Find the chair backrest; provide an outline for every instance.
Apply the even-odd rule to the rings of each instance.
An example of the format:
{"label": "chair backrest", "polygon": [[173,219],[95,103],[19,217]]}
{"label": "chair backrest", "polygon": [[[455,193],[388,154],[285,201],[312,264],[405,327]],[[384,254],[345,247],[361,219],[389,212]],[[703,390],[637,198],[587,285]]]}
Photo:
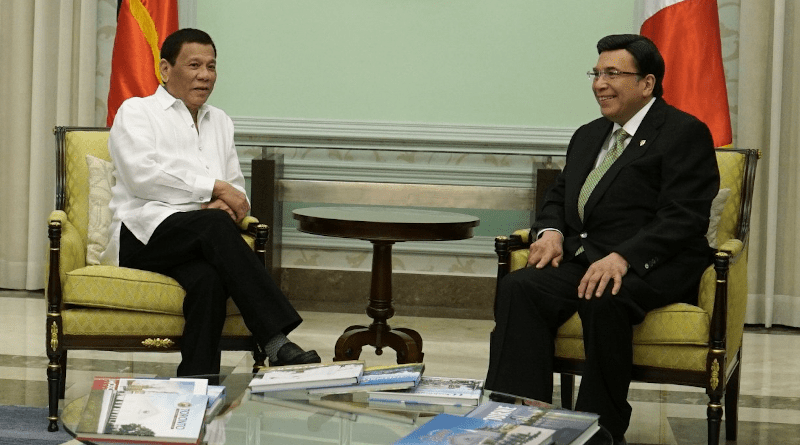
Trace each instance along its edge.
{"label": "chair backrest", "polygon": [[104,160],[111,161],[107,146],[108,136],[108,128],[100,127],[55,127],[57,169],[56,175],[56,209],[65,211],[69,220],[73,223],[80,234],[84,246],[87,246],[87,236],[89,205],[89,176],[86,155],[91,155]]}
{"label": "chair backrest", "polygon": [[755,177],[755,169],[759,154],[757,150],[747,149],[731,149],[721,148],[716,150],[716,154],[720,176],[720,189],[730,189],[730,194],[721,215],[717,231],[717,240],[719,245],[732,238],[737,238],[746,243],[748,232]]}

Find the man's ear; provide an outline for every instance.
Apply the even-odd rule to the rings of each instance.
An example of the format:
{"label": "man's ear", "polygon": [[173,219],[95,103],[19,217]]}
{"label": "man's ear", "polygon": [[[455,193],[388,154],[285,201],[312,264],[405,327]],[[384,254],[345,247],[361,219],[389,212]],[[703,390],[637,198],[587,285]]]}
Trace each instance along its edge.
{"label": "man's ear", "polygon": [[161,76],[161,80],[162,84],[166,83],[168,80],[171,66],[170,66],[169,62],[165,59],[161,59],[159,65],[159,71]]}
{"label": "man's ear", "polygon": [[647,74],[642,80],[646,83],[645,88],[643,92],[646,96],[652,96],[655,87],[656,81],[656,77],[652,74]]}

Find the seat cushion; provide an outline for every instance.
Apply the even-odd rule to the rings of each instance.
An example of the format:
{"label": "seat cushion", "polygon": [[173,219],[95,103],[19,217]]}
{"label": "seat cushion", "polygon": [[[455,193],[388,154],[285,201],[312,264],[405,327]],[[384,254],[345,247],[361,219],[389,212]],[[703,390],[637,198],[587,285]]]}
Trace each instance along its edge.
{"label": "seat cushion", "polygon": [[[677,369],[705,372],[708,352],[708,346],[684,345],[635,345],[633,349],[633,365],[670,369]],[[582,338],[560,337],[556,339],[555,350],[555,356],[560,358],[581,360],[585,360],[584,347]]]}
{"label": "seat cushion", "polygon": [[[179,336],[183,334],[184,320],[182,316],[131,311],[85,308],[72,308],[62,312],[63,328],[64,335],[87,335],[91,336],[106,335],[145,335],[155,337],[170,337]],[[251,334],[244,324],[241,315],[235,314],[226,317],[222,336],[250,336]],[[142,326],[148,326],[146,332],[142,331]]]}
{"label": "seat cushion", "polygon": [[[182,319],[182,306],[185,292],[177,281],[167,276],[151,272],[121,267],[99,265],[83,267],[67,273],[63,287],[63,296],[65,305],[144,312],[154,314],[178,315]],[[227,314],[237,314],[240,312],[231,299],[228,299]]]}
{"label": "seat cushion", "polygon": [[[710,321],[709,315],[699,307],[683,303],[677,303],[649,312],[642,323],[634,327],[633,344],[638,345],[654,344],[659,345],[694,345],[703,346],[708,344]],[[557,337],[582,338],[582,326],[579,316],[575,314],[559,328]]]}
{"label": "seat cushion", "polygon": [[[683,303],[676,303],[649,312],[642,323],[634,327],[633,336],[634,364],[648,366],[677,369],[704,370],[708,347],[710,320],[709,314],[699,307]],[[556,356],[562,358],[585,359],[580,318],[576,313],[558,329],[556,344]]]}

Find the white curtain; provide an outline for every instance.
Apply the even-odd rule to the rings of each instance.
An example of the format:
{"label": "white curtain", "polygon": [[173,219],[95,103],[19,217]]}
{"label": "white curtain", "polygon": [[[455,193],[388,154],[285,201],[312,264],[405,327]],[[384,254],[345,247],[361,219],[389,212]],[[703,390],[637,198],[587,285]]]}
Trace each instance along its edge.
{"label": "white curtain", "polygon": [[0,289],[41,289],[44,285],[44,262],[47,245],[46,218],[54,206],[55,172],[54,140],[52,130],[55,125],[95,125],[95,91],[97,15],[98,0],[0,0],[0,60],[4,65],[0,72]]}
{"label": "white curtain", "polygon": [[762,149],[763,156],[758,165],[754,207],[751,222],[749,267],[750,293],[746,322],[754,324],[800,326],[800,222],[800,179],[800,62],[800,5],[790,0],[741,0],[737,146]]}

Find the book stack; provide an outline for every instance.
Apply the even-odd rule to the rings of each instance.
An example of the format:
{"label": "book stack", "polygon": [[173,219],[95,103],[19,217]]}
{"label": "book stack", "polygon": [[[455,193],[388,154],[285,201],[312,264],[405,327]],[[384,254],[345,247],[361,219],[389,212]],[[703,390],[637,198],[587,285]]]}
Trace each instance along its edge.
{"label": "book stack", "polygon": [[417,386],[420,381],[424,368],[424,364],[420,363],[411,364],[389,365],[385,366],[365,367],[361,376],[355,384],[343,386],[332,386],[310,389],[308,395],[317,396],[322,396],[334,394],[342,394],[373,391],[382,391],[407,389]]}
{"label": "book stack", "polygon": [[556,408],[544,404],[536,405],[522,405],[491,401],[482,404],[463,417],[444,413],[438,415],[404,438],[396,442],[395,445],[471,443],[496,443],[526,445],[580,445],[585,443],[600,429],[598,415]]}
{"label": "book stack", "polygon": [[205,418],[212,416],[221,409],[225,396],[225,388],[221,386],[212,386],[204,379],[169,379],[96,377],[76,430],[76,439],[94,442],[108,442],[198,444],[201,440]]}
{"label": "book stack", "polygon": [[[254,378],[250,383],[251,400],[272,401],[276,399],[289,400],[314,401],[315,406],[332,403],[345,410],[348,405],[356,411],[362,411],[367,406],[372,410],[384,410],[420,413],[435,413],[456,411],[461,414],[477,405],[483,391],[483,381],[474,379],[433,377],[423,376],[424,367],[422,363],[381,366],[365,368],[363,361],[347,361],[343,362],[288,366],[268,370]],[[466,407],[467,410],[449,409],[444,407]],[[349,395],[353,397],[334,397]]]}
{"label": "book stack", "polygon": [[422,376],[416,386],[401,390],[368,391],[368,400],[377,404],[396,404],[400,405],[407,404],[449,405],[468,406],[476,406],[481,398],[484,381],[475,379]]}
{"label": "book stack", "polygon": [[364,361],[339,361],[341,362],[285,366],[270,368],[261,373],[251,380],[249,387],[251,393],[264,393],[294,390],[307,390],[317,388],[325,388],[356,385],[362,377],[364,366]]}

